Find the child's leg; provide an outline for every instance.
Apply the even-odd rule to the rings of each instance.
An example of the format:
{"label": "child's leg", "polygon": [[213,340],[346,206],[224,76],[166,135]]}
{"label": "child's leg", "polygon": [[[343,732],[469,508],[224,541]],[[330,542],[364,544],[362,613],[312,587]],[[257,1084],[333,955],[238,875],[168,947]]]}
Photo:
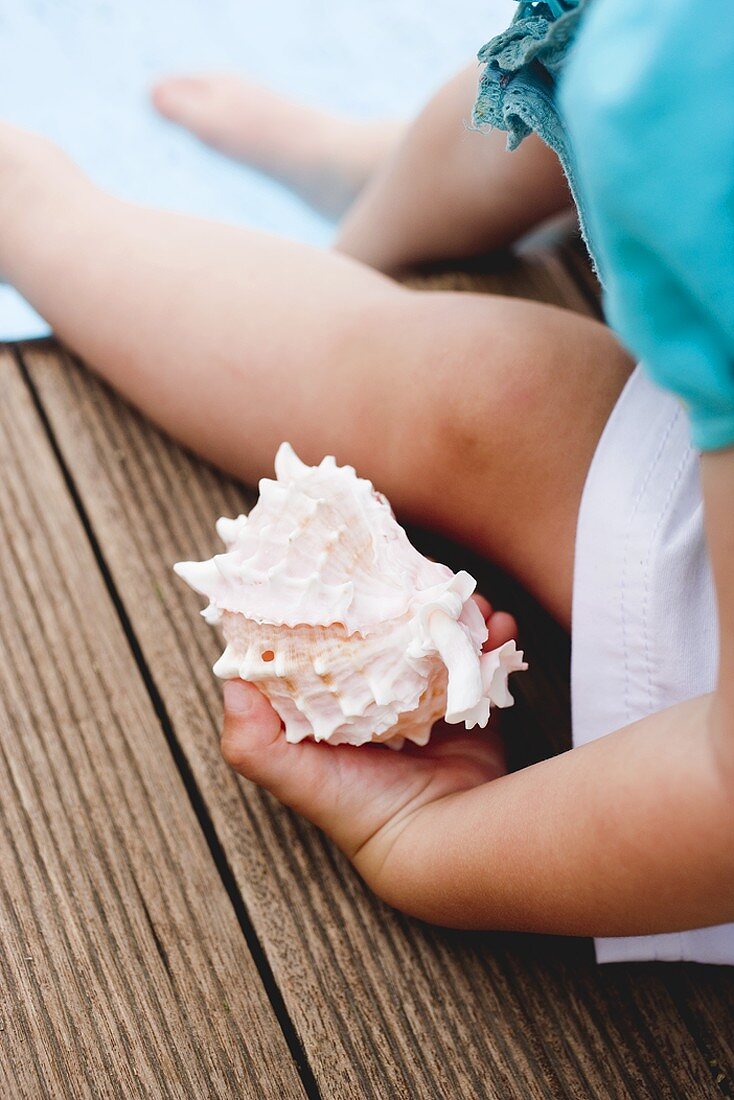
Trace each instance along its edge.
{"label": "child's leg", "polygon": [[354,119],[292,101],[255,82],[229,74],[202,74],[164,79],[153,89],[152,98],[157,109],[168,119],[192,131],[198,138],[230,157],[250,165],[280,180],[320,211],[333,218],[343,214],[375,170],[397,143],[405,127],[399,120]]}
{"label": "child's leg", "polygon": [[428,260],[475,255],[509,243],[543,219],[571,204],[568,189],[556,156],[533,135],[512,155],[505,150],[506,135],[498,131],[483,135],[467,129],[477,86],[477,65],[468,66],[440,89],[410,127],[388,122],[349,119],[304,106],[236,76],[212,76],[163,81],[154,92],[154,102],[167,117],[187,127],[214,146],[281,179],[318,208],[339,215],[356,199],[340,230],[337,249],[385,272]]}
{"label": "child's leg", "polygon": [[125,204],[96,191],[63,156],[6,126],[0,135],[0,268],[51,323],[60,336],[109,382],[178,439],[251,483],[271,470],[276,446],[287,437],[308,462],[331,452],[373,479],[407,517],[441,528],[510,568],[562,621],[569,621],[574,532],[581,489],[596,442],[630,368],[626,357],[604,326],[562,310],[506,299],[460,294],[411,292],[353,260],[250,231]]}
{"label": "child's leg", "polygon": [[460,72],[435,94],[408,130],[404,138],[363,189],[341,225],[336,248],[387,273],[427,261],[475,256],[509,244],[546,218],[572,206],[569,189],[556,155],[533,134],[514,152],[506,151],[506,134],[498,130],[483,134],[468,128],[477,91],[478,71],[475,63]]}

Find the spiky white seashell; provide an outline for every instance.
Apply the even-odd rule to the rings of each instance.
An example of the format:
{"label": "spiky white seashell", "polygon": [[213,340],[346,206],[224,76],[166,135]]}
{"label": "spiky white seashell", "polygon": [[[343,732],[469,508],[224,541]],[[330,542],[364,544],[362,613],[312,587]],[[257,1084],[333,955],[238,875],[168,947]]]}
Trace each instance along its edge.
{"label": "spiky white seashell", "polygon": [[472,595],[477,584],[466,571],[454,572],[426,558],[413,547],[386,500],[350,466],[340,467],[328,456],[316,468],[303,464],[285,442],[275,457],[276,480],[262,479],[259,499],[249,515],[219,520],[217,530],[227,550],[205,562],[181,562],[173,568],[191,587],[209,599],[205,620],[222,626],[227,647],[213,669],[222,679],[239,677],[258,686],[284,721],[286,738],[293,743],[308,737],[334,744],[382,741],[399,748],[406,739],[422,746],[428,741],[433,723],[439,718],[471,728],[487,724],[491,705],[508,706],[514,701],[507,688],[508,674],[527,667],[512,641],[485,655],[481,653],[488,631]]}

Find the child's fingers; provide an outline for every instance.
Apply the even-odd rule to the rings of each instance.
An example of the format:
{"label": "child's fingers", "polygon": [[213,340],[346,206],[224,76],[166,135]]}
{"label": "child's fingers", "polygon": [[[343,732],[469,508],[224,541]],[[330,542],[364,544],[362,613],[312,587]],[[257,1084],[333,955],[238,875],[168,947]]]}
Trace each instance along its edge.
{"label": "child's fingers", "polygon": [[502,611],[492,613],[487,624],[489,632],[488,640],[484,648],[490,650],[497,648],[512,639],[517,640],[518,634],[517,622],[512,614]]}
{"label": "child's fingers", "polygon": [[518,634],[517,623],[513,615],[504,611],[494,611],[492,605],[483,595],[475,593],[473,597],[487,624],[489,635],[483,647],[484,651],[489,651],[502,645],[512,639],[517,640]]}
{"label": "child's fingers", "polygon": [[476,592],[473,597],[474,600],[486,621],[492,613],[492,606],[488,600],[482,595]]}

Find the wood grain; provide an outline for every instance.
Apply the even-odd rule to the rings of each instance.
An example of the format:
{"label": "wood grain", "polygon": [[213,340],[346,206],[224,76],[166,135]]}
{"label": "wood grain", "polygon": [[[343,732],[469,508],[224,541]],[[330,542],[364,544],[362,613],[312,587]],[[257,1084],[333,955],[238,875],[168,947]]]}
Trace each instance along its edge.
{"label": "wood grain", "polygon": [[9,1100],[96,1097],[298,1097],[304,1094],[295,1066],[194,813],[88,541],[18,367],[8,351],[0,353],[0,593],[0,1095]]}
{"label": "wood grain", "polygon": [[[229,861],[324,1097],[463,1097],[512,1098],[707,1097],[721,1095],[712,1062],[729,1067],[732,1020],[724,1014],[731,996],[731,975],[723,975],[693,1033],[685,1016],[695,1011],[668,982],[664,968],[652,966],[596,968],[588,943],[525,937],[455,934],[422,926],[388,910],[367,893],[346,862],[320,834],[225,768],[218,757],[219,688],[209,670],[220,649],[215,636],[195,617],[201,603],[170,573],[172,561],[211,555],[215,517],[247,509],[250,494],[171,444],[67,356],[48,346],[22,353],[144,656]],[[553,301],[553,269],[534,269],[535,295]],[[546,701],[557,670],[535,684],[535,693]],[[502,271],[491,273],[494,288],[508,284]],[[562,692],[553,712],[566,723]],[[559,639],[542,619],[538,631]],[[589,308],[577,291],[576,307]]]}
{"label": "wood grain", "polygon": [[418,289],[500,294],[562,306],[580,313],[600,318],[599,285],[590,269],[585,248],[577,232],[570,231],[565,218],[560,224],[551,226],[525,239],[517,249],[494,253],[469,260],[439,264],[404,273],[401,281]]}

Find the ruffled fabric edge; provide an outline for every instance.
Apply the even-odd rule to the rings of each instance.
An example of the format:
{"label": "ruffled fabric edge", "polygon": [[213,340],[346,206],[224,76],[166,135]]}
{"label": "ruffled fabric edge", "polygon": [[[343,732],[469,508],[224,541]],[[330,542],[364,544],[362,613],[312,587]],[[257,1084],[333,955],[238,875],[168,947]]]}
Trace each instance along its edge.
{"label": "ruffled fabric edge", "polygon": [[478,53],[478,61],[484,68],[472,115],[472,125],[479,130],[494,127],[508,131],[508,149],[515,149],[534,128],[527,118],[516,112],[512,84],[514,78],[521,73],[530,78],[529,85],[545,88],[548,98],[552,97],[556,81],[563,68],[568,51],[575,38],[584,6],[583,0],[578,6],[557,18],[542,14],[543,8],[534,8],[531,15],[524,15],[521,7],[508,28],[485,44]]}

